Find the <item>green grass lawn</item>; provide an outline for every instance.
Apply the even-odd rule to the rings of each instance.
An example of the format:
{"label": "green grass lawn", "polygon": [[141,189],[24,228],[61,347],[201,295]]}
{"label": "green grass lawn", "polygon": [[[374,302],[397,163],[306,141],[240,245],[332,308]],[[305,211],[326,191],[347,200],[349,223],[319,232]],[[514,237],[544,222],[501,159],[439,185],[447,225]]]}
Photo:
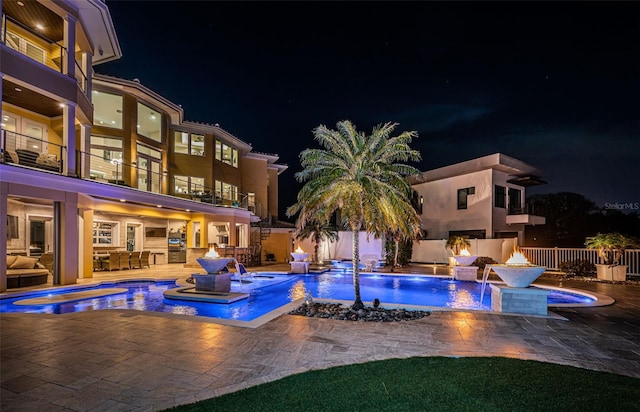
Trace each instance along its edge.
{"label": "green grass lawn", "polygon": [[541,362],[495,357],[448,358],[444,357],[416,357],[405,359],[394,359],[306,372],[204,401],[171,409],[171,411],[416,411],[630,411],[640,411],[640,379]]}

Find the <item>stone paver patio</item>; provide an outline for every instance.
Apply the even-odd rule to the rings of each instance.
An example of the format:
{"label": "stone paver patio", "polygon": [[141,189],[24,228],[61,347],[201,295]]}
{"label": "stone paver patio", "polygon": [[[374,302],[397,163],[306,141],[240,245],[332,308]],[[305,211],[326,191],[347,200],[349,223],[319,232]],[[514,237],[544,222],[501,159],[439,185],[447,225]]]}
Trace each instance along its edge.
{"label": "stone paver patio", "polygon": [[[550,362],[615,373],[640,378],[640,285],[564,281],[565,286],[609,295],[617,301],[614,305],[601,307],[553,309],[569,321],[536,317],[452,311],[438,311],[425,318],[409,322],[375,323],[351,322],[283,315],[255,329],[221,325],[202,318],[123,310],[109,310],[60,315],[26,314],[0,314],[0,410],[5,411],[143,411],[158,410],[213,397],[308,370],[381,359],[417,356],[501,356]],[[170,265],[158,265],[146,270],[100,273],[82,283],[122,277],[185,277],[196,270]],[[285,265],[255,270],[287,270]],[[432,269],[413,267],[414,271],[430,273]],[[541,279],[541,283],[558,284],[555,280]]]}

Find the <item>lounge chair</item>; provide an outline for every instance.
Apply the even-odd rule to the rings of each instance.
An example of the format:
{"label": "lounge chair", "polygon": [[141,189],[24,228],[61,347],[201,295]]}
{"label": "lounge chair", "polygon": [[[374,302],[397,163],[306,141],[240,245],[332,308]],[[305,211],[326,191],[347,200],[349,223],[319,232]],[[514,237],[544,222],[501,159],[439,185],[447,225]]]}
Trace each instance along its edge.
{"label": "lounge chair", "polygon": [[130,262],[130,267],[131,269],[138,268],[142,268],[141,264],[141,260],[140,258],[141,252],[139,251],[133,251],[132,253],[131,251]]}
{"label": "lounge chair", "polygon": [[247,277],[252,278],[253,278],[254,273],[252,272],[248,272],[243,264],[239,262],[236,259],[235,264],[240,283],[242,284],[242,279]]}

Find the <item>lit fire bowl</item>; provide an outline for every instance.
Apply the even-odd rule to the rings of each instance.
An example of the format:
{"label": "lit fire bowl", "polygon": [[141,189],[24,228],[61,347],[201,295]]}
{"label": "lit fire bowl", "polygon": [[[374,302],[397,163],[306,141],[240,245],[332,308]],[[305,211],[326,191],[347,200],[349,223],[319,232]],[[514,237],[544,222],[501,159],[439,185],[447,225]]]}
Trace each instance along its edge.
{"label": "lit fire bowl", "polygon": [[309,255],[309,253],[303,253],[291,252],[291,255],[294,260],[294,261],[299,262],[304,261]]}
{"label": "lit fire bowl", "polygon": [[526,265],[509,265],[505,264],[503,265],[491,265],[491,267],[502,280],[510,287],[525,288],[529,286],[534,281],[543,274],[546,268],[542,266]]}
{"label": "lit fire bowl", "polygon": [[458,255],[454,256],[454,258],[458,263],[459,264],[463,266],[468,266],[474,263],[474,262],[477,258],[477,256],[473,255],[474,256],[462,255]]}
{"label": "lit fire bowl", "polygon": [[198,263],[207,271],[207,274],[191,274],[195,282],[195,291],[220,292],[230,292],[231,288],[231,278],[232,274],[229,272],[221,272],[233,258],[197,258]]}
{"label": "lit fire bowl", "polygon": [[201,258],[196,258],[197,261],[208,274],[216,274],[223,270],[233,258],[208,258],[205,257]]}

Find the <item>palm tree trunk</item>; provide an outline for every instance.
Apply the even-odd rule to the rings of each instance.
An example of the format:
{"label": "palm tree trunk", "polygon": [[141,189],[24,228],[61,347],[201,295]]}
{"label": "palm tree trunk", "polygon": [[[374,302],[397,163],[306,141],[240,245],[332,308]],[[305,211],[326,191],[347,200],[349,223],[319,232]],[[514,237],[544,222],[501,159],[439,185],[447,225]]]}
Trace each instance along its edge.
{"label": "palm tree trunk", "polygon": [[398,263],[399,245],[399,240],[397,239],[395,239],[395,244],[394,263],[394,267],[398,267],[400,266]]}
{"label": "palm tree trunk", "polygon": [[352,230],[353,239],[352,242],[352,250],[353,272],[353,280],[355,300],[351,308],[354,310],[364,309],[364,305],[361,299],[360,290],[359,255],[359,230]]}

